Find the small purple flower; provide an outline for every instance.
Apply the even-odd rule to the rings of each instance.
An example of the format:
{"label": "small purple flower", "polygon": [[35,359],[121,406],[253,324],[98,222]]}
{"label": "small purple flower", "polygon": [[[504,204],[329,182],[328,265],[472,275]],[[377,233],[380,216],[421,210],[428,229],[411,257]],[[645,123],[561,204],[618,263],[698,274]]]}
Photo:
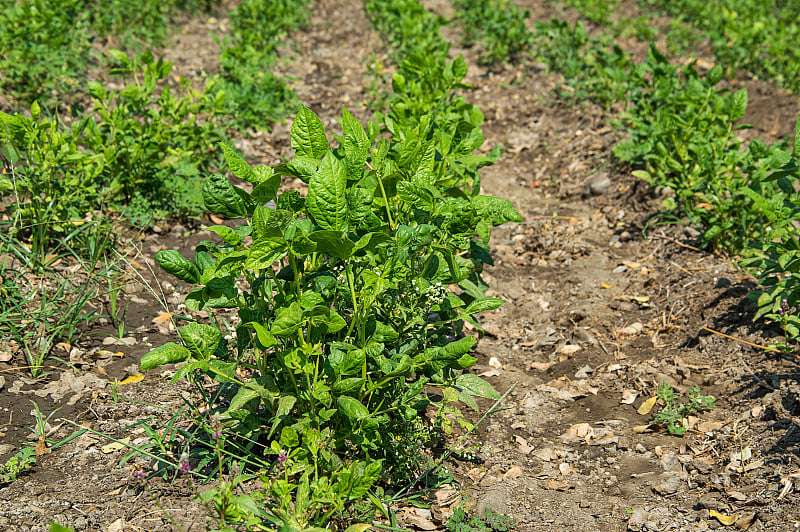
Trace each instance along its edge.
{"label": "small purple flower", "polygon": [[212,439],[216,440],[217,439],[222,436],[222,432],[220,429],[212,434]]}
{"label": "small purple flower", "polygon": [[185,452],[181,456],[179,464],[179,471],[182,473],[191,473],[191,466],[189,462],[188,456]]}
{"label": "small purple flower", "polygon": [[781,307],[780,314],[783,315],[789,312],[789,305],[787,300],[783,299],[781,302]]}
{"label": "small purple flower", "polygon": [[278,467],[281,469],[286,466],[283,464],[287,461],[288,457],[288,456],[285,450],[281,450],[278,455],[277,459]]}
{"label": "small purple flower", "polygon": [[135,469],[133,473],[134,478],[137,483],[143,483],[145,479],[146,474],[144,470],[142,469]]}

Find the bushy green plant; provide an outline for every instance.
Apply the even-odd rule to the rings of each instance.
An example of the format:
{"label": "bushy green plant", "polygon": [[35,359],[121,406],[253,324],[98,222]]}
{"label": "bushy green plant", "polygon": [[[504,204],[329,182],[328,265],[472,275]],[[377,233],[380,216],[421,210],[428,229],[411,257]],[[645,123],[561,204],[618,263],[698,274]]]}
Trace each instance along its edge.
{"label": "bushy green plant", "polygon": [[77,92],[81,86],[80,78],[84,75],[90,56],[90,37],[86,10],[83,0],[24,0],[17,2],[4,2],[0,12],[0,89],[22,105],[29,105],[39,99],[43,105],[54,103],[53,92],[63,95]]}
{"label": "bushy green plant", "polygon": [[428,11],[416,0],[365,0],[365,7],[366,12],[372,24],[382,36],[388,39],[390,46],[390,58],[398,63],[414,54],[421,56],[434,57],[441,61],[447,57],[450,45],[439,33],[441,28],[447,20]]}
{"label": "bushy green plant", "polygon": [[526,25],[526,20],[530,15],[529,11],[521,8],[509,0],[454,0],[453,4],[462,27],[462,44],[470,45],[482,39],[481,61],[485,64],[494,64],[504,62],[515,62],[523,58],[524,54],[530,46],[531,34]]}
{"label": "bushy green plant", "polygon": [[177,215],[197,215],[202,207],[201,176],[220,164],[219,158],[209,146],[222,139],[223,135],[212,118],[224,104],[224,93],[216,89],[213,83],[208,84],[202,93],[193,89],[185,79],[180,80],[185,96],[175,96],[163,81],[169,74],[173,64],[155,59],[149,51],[131,58],[119,51],[111,50],[117,66],[113,72],[128,77],[129,83],[121,90],[108,91],[100,82],[89,82],[89,88],[98,120],[89,122],[82,142],[102,160],[101,185],[97,191],[97,201],[119,210],[134,224],[147,226],[157,219]]}
{"label": "bushy green plant", "polygon": [[162,46],[166,44],[172,19],[181,12],[202,10],[209,11],[220,0],[104,0],[100,2],[85,2],[92,29],[100,36],[113,35],[127,44],[134,44],[138,41],[153,46]]}
{"label": "bushy green plant", "polygon": [[[375,140],[376,126],[370,126],[371,137],[345,109],[341,122],[344,133],[337,148],[330,148],[321,121],[305,108],[293,120],[291,140],[297,157],[279,168],[251,168],[226,147],[230,170],[255,187],[249,194],[215,174],[202,189],[207,207],[218,214],[250,220],[237,228],[213,227],[225,244],[201,243],[192,262],[173,251],[160,252],[156,258],[164,269],[199,286],[185,298],[188,308],[235,307],[242,322],[237,328],[235,354],[229,350],[217,328],[193,323],[179,330],[186,346],[168,343],[142,358],[142,368],[150,369],[164,363],[188,360],[177,376],[200,373],[227,384],[231,398],[222,419],[237,436],[253,442],[280,465],[281,475],[264,475],[265,488],[280,501],[276,516],[288,515],[288,500],[303,501],[304,519],[340,512],[351,502],[363,497],[384,472],[401,473],[390,460],[409,425],[429,406],[443,407],[425,392],[425,386],[440,387],[443,398],[456,397],[474,408],[472,396],[497,397],[496,392],[478,376],[462,372],[476,361],[468,354],[476,340],[459,336],[463,322],[477,312],[497,307],[501,300],[484,297],[480,275],[487,248],[479,227],[520,219],[507,200],[439,187],[454,180],[448,165],[442,170],[435,165],[436,139],[409,146],[403,141]],[[277,194],[281,174],[297,176],[309,183],[306,198],[292,191]],[[448,285],[459,285],[459,294],[447,289]],[[263,205],[274,200],[275,210]]]}
{"label": "bushy green plant", "polygon": [[690,65],[682,70],[672,64],[652,45],[647,60],[640,67],[646,88],[633,94],[633,106],[621,119],[631,137],[614,147],[614,153],[620,160],[631,163],[638,168],[634,174],[654,185],[669,188],[675,192],[676,198],[666,198],[664,206],[678,216],[687,216],[692,224],[703,228],[702,245],[723,248],[735,253],[743,251],[749,242],[763,240],[768,229],[764,218],[753,206],[748,190],[759,186],[768,195],[774,184],[760,179],[786,162],[788,156],[779,145],[768,146],[757,140],[744,148],[733,132],[746,126],[735,124],[745,114],[747,103],[746,88],[731,94],[727,89],[714,88],[722,78],[722,67],[716,66],[702,79]]}
{"label": "bushy green plant", "polygon": [[455,532],[505,532],[514,526],[514,519],[505,515],[496,513],[490,508],[486,508],[481,516],[477,516],[469,517],[467,513],[462,507],[457,507],[445,525],[448,531]]}
{"label": "bushy green plant", "polygon": [[590,36],[580,21],[572,25],[564,21],[555,19],[547,23],[536,23],[534,54],[539,61],[543,61],[552,70],[564,75],[566,87],[558,95],[565,100],[575,103],[590,99],[606,107],[617,101],[624,101],[639,84],[639,76],[636,66],[627,54],[606,35],[595,37]]}
{"label": "bushy green plant", "polygon": [[777,170],[766,176],[762,176],[761,180],[777,187],[752,187],[749,195],[771,229],[762,241],[751,242],[750,250],[755,256],[742,263],[757,275],[760,288],[751,294],[757,301],[759,308],[754,319],[764,318],[779,324],[785,334],[785,341],[780,344],[781,349],[791,350],[789,343],[800,335],[800,317],[797,310],[800,305],[800,230],[797,222],[800,218],[800,196],[797,191],[797,184],[800,180],[800,166],[797,158],[800,153],[800,118],[798,118],[793,146],[794,157]]}
{"label": "bushy green plant", "polygon": [[231,36],[223,41],[217,38],[218,43],[222,49],[220,56],[221,74],[218,80],[219,85],[226,95],[225,111],[229,115],[232,127],[240,130],[269,128],[272,123],[287,116],[292,109],[296,109],[299,103],[295,94],[284,81],[274,74],[272,70],[278,59],[278,49],[282,40],[288,32],[302,28],[307,24],[310,16],[306,5],[309,0],[244,0],[230,14]]}
{"label": "bushy green plant", "polygon": [[771,79],[795,92],[800,91],[800,51],[795,44],[796,36],[800,30],[800,9],[796,3],[776,2],[769,0],[724,0],[716,2],[708,2],[700,0],[639,0],[643,5],[663,11],[686,21],[708,38],[717,61],[731,73],[739,69],[746,69],[765,79]]}
{"label": "bushy green plant", "polygon": [[8,221],[2,224],[9,238],[25,241],[34,261],[43,262],[55,241],[82,229],[87,222],[86,217],[96,205],[91,199],[97,192],[97,182],[103,170],[103,161],[81,149],[78,139],[91,120],[87,117],[67,128],[56,119],[44,116],[38,103],[34,102],[30,109],[30,115],[0,113],[0,144],[3,173],[0,177],[0,195]]}

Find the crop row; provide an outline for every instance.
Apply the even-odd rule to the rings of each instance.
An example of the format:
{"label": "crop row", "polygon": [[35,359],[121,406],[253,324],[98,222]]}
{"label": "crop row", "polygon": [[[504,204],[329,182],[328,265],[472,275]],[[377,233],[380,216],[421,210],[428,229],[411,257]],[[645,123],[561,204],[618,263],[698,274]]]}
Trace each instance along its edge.
{"label": "crop row", "polygon": [[517,29],[528,14],[515,6],[492,0],[477,2],[454,2],[460,20],[470,28],[472,39],[482,38],[486,50],[494,50],[511,34],[519,36],[502,61],[540,60],[563,75],[571,90],[561,93],[572,102],[589,99],[606,106],[619,102],[625,109],[610,122],[627,132],[627,137],[612,150],[618,162],[632,165],[634,175],[673,194],[664,200],[664,209],[658,217],[676,222],[685,220],[701,229],[700,245],[743,257],[741,264],[755,274],[764,290],[754,292],[760,306],[756,318],[766,317],[782,325],[788,340],[797,337],[799,332],[800,260],[797,227],[800,220],[798,195],[800,140],[800,118],[792,150],[786,140],[769,146],[757,139],[745,144],[734,132],[748,126],[739,123],[747,108],[747,89],[732,92],[719,86],[724,70],[719,64],[701,76],[692,65],[682,68],[675,66],[652,44],[646,60],[638,65],[605,34],[590,37],[580,22],[573,25],[558,20],[536,24],[534,29],[504,34],[488,21],[511,20]]}

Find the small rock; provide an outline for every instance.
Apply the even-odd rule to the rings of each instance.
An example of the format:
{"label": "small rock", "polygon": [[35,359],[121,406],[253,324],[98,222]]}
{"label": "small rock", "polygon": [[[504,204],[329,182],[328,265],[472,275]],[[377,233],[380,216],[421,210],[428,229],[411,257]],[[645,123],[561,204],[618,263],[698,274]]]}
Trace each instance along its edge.
{"label": "small rock", "polygon": [[659,478],[663,479],[654,486],[653,485],[653,490],[660,495],[664,496],[669,495],[678,491],[683,487],[684,483],[680,475],[669,472],[664,474]]}
{"label": "small rock", "polygon": [[575,375],[576,380],[577,379],[584,379],[589,377],[594,371],[590,366],[586,365],[578,370]]}
{"label": "small rock", "polygon": [[634,532],[641,532],[644,528],[645,523],[647,520],[647,513],[643,508],[638,508],[634,510],[627,524],[627,530]]}
{"label": "small rock", "polygon": [[635,448],[636,452],[640,453],[644,453],[648,451],[647,450],[645,446],[638,442]]}
{"label": "small rock", "polygon": [[585,187],[585,193],[596,196],[605,194],[611,188],[611,181],[606,173],[602,173],[596,176],[587,183]]}

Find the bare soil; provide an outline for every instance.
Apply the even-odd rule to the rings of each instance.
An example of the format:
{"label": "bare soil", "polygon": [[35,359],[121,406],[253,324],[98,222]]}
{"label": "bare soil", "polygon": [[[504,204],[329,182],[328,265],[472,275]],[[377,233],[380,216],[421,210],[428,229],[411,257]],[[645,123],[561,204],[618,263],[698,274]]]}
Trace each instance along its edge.
{"label": "bare soil", "polygon": [[[483,172],[484,192],[511,199],[526,221],[497,228],[492,235],[495,264],[484,274],[494,294],[507,304],[481,318],[487,335],[479,342],[477,371],[508,396],[465,443],[478,451],[478,460],[449,459],[454,498],[443,490],[431,495],[431,509],[399,508],[400,525],[411,530],[440,530],[458,501],[478,511],[488,508],[513,517],[519,531],[800,530],[800,503],[794,486],[800,478],[800,372],[795,361],[760,348],[779,338],[778,329],[751,321],[756,307],[746,297],[754,281],[726,257],[694,249],[695,230],[681,226],[648,225],[662,199],[613,161],[609,150],[620,137],[601,109],[588,102],[573,107],[560,105],[551,95],[560,78],[535,69],[510,66],[494,72],[477,66],[477,50],[453,48],[467,57],[473,91],[467,97],[485,112],[486,149],[502,143],[503,157]],[[46,415],[59,408],[48,423],[48,438],[60,440],[77,430],[69,421],[117,438],[129,436],[133,445],[145,440],[142,430],[124,431],[141,419],[164,420],[183,406],[189,392],[180,384],[167,386],[171,371],[152,371],[140,382],[119,385],[115,402],[112,383],[138,373],[138,359],[152,347],[176,338],[169,322],[159,320],[166,308],[174,311],[188,288],[160,272],[151,257],[160,249],[175,248],[188,252],[198,240],[214,238],[200,229],[207,221],[168,223],[125,243],[133,269],[126,290],[128,334],[120,342],[111,323],[94,325],[82,343],[56,354],[81,371],[56,363],[46,378],[32,381],[19,356],[0,365],[0,461],[6,461],[31,435],[33,399]],[[133,480],[134,467],[149,465],[139,457],[118,468],[125,451],[104,449],[110,440],[87,433],[40,456],[32,471],[0,489],[0,530],[43,531],[51,519],[79,530],[203,530],[212,523],[204,506],[193,501],[193,483],[152,481],[144,491]],[[302,100],[332,128],[344,105],[362,119],[369,116],[363,105],[370,83],[365,64],[370,55],[381,56],[380,41],[365,19],[360,1],[322,0],[314,4],[310,28],[293,36],[282,68]],[[796,97],[761,82],[744,79],[729,82],[750,89],[749,134],[773,143],[792,133],[800,105]],[[215,70],[216,47],[207,32],[225,30],[225,15],[190,19],[164,54],[175,63],[175,74],[189,77]],[[689,430],[680,438],[650,423],[660,404],[644,415],[637,411],[663,381],[671,385],[682,401],[693,386],[716,399],[716,407],[688,419]],[[286,125],[235,140],[255,164],[274,164],[291,155]],[[525,0],[535,19],[546,20],[556,13],[549,6]],[[446,31],[457,47],[457,26]]]}

